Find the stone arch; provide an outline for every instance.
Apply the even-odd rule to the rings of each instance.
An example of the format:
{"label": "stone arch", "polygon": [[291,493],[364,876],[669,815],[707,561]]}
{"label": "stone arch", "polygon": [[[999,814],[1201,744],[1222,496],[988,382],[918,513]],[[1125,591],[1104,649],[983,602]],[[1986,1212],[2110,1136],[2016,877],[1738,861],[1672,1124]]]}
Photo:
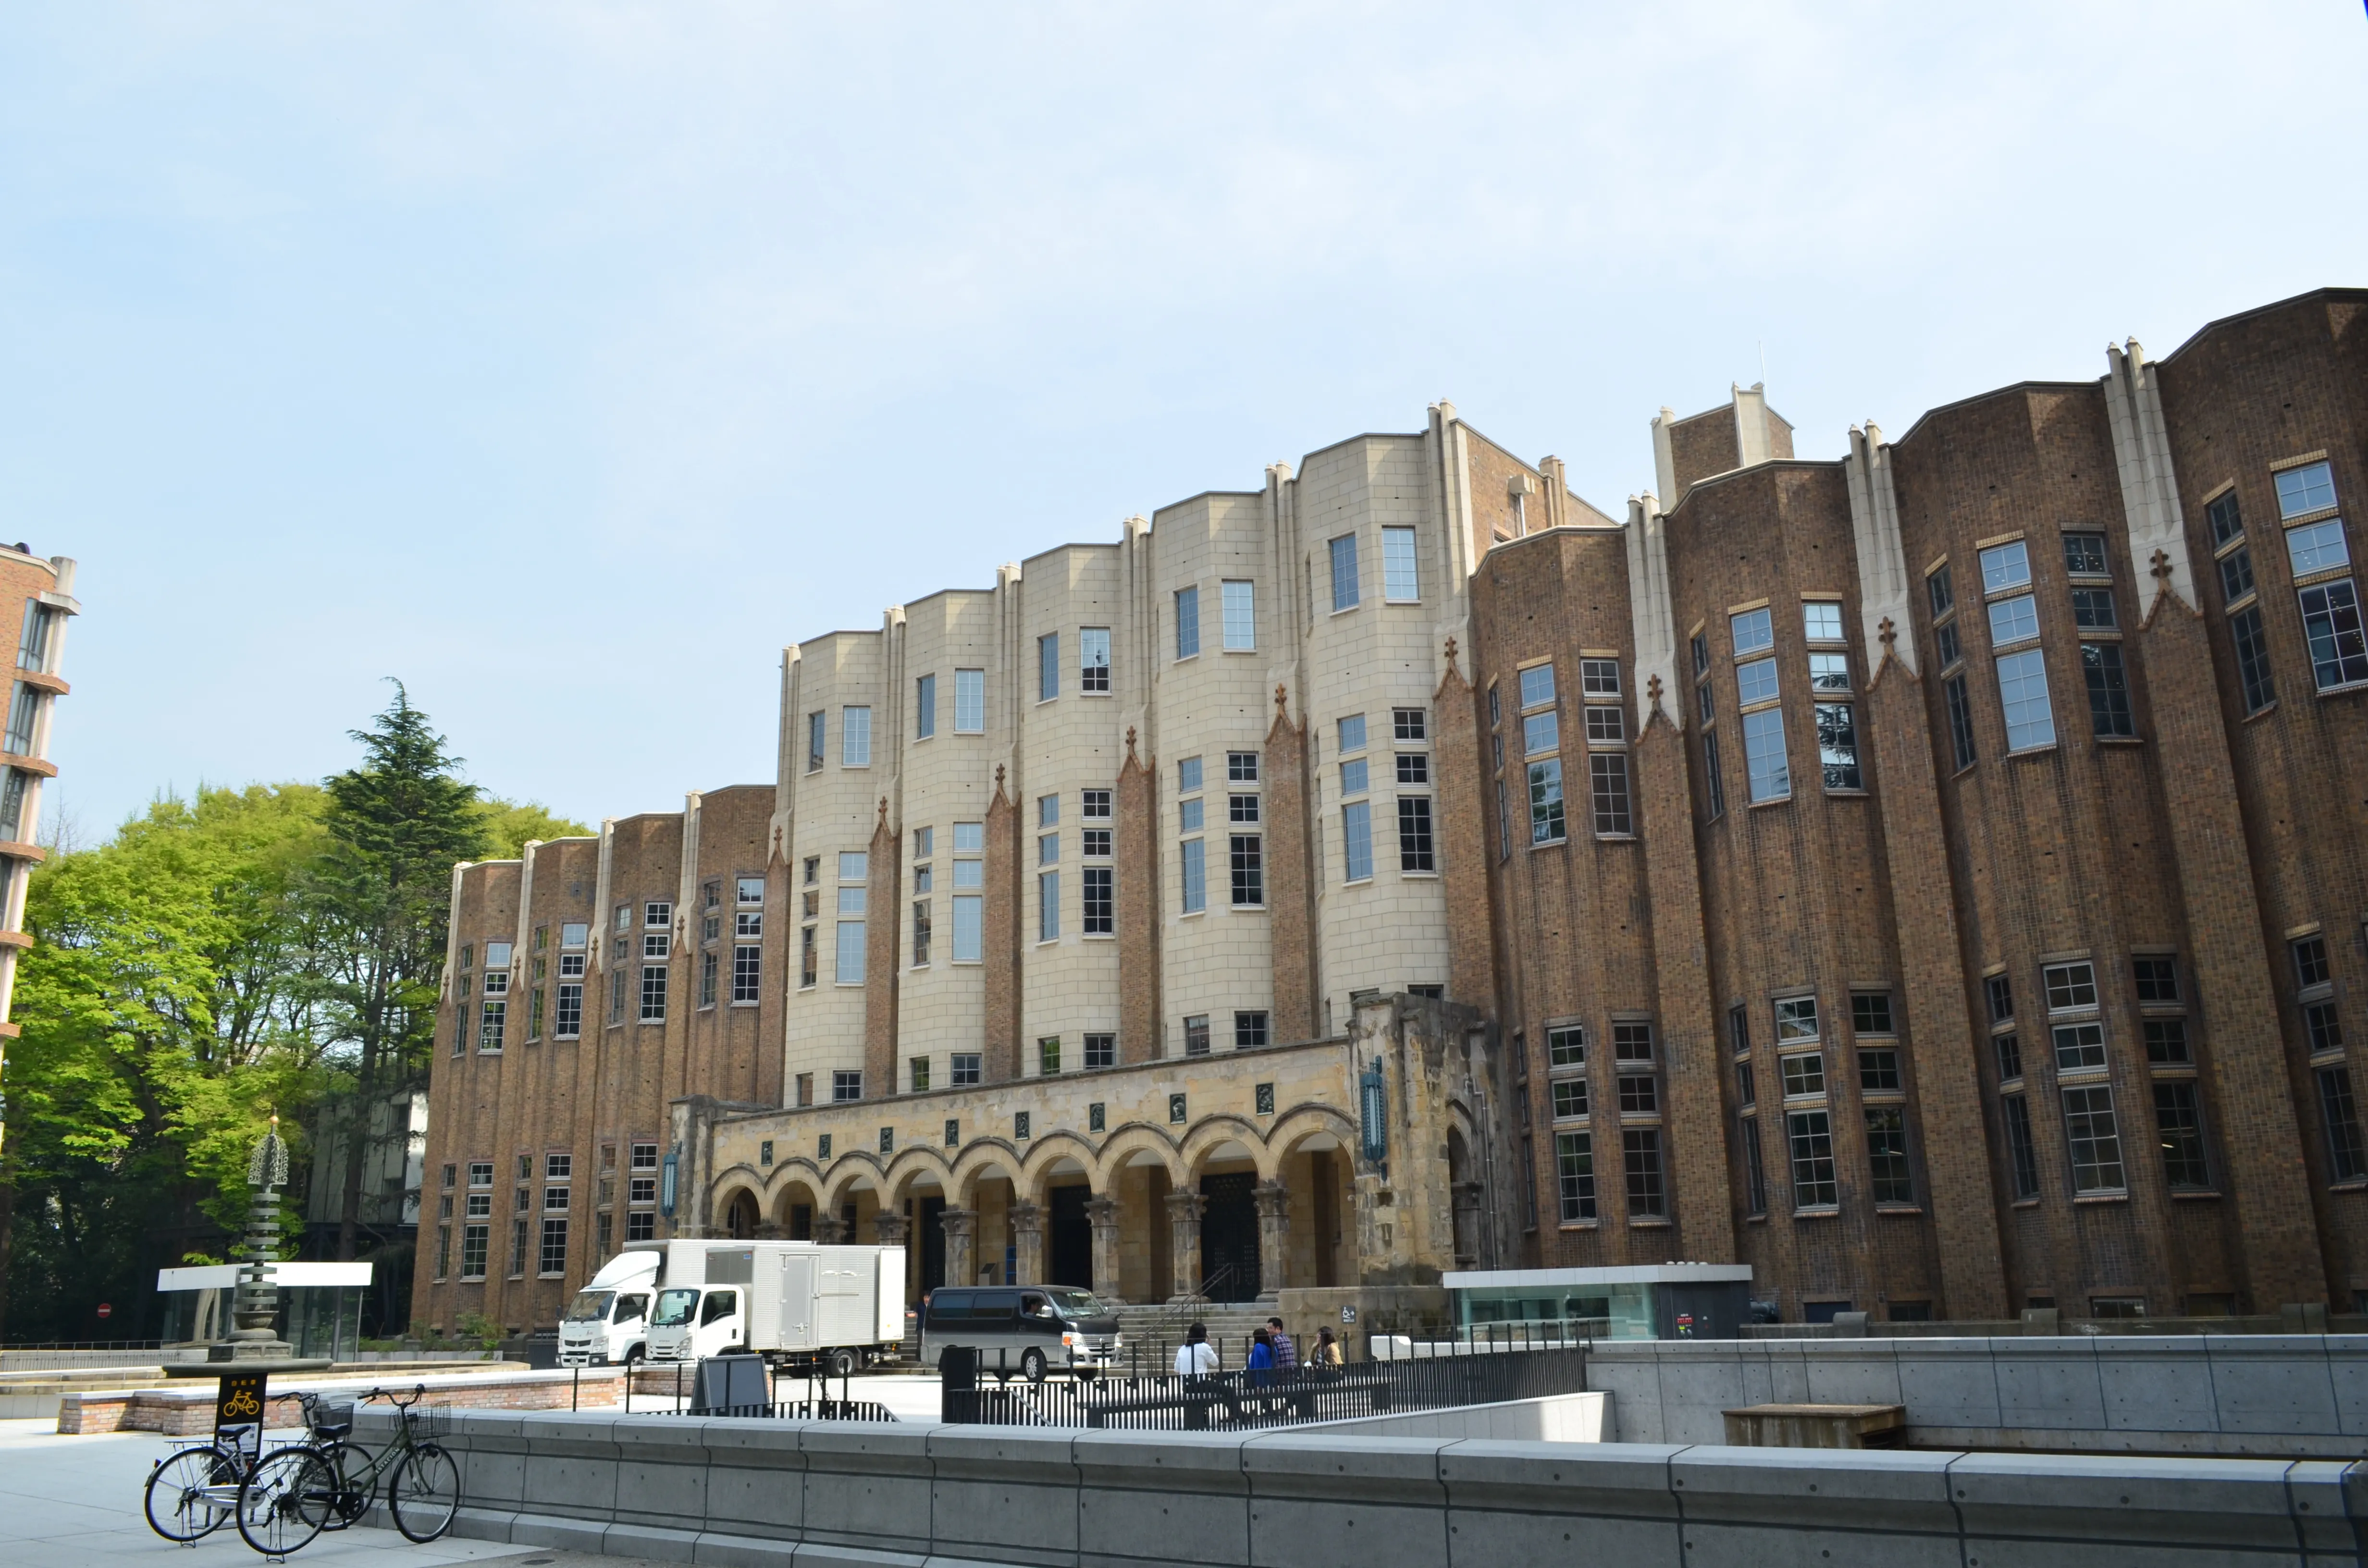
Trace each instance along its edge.
{"label": "stone arch", "polygon": [[754,1239],[764,1211],[754,1175],[737,1166],[718,1180],[712,1213],[712,1233],[735,1239]]}
{"label": "stone arch", "polygon": [[836,1161],[827,1172],[824,1193],[824,1207],[835,1215],[855,1191],[869,1187],[884,1194],[886,1188],[884,1169],[877,1156],[867,1151],[848,1153]]}
{"label": "stone arch", "polygon": [[1026,1162],[1021,1153],[1005,1139],[980,1139],[964,1147],[953,1165],[949,1183],[950,1201],[961,1209],[974,1209],[977,1182],[990,1175],[1000,1175],[1019,1190]]}
{"label": "stone arch", "polygon": [[794,1236],[793,1210],[803,1204],[811,1215],[820,1211],[823,1184],[818,1167],[809,1160],[799,1158],[778,1165],[768,1182],[765,1198],[768,1211],[781,1238],[791,1238]]}
{"label": "stone arch", "polygon": [[1041,1204],[1046,1200],[1052,1167],[1065,1158],[1080,1165],[1094,1190],[1099,1193],[1098,1153],[1089,1140],[1075,1132],[1059,1129],[1033,1141],[1024,1167],[1015,1183],[1025,1201]]}
{"label": "stone arch", "polygon": [[1179,1153],[1187,1178],[1197,1178],[1213,1155],[1226,1144],[1238,1144],[1250,1158],[1261,1181],[1271,1179],[1273,1167],[1265,1134],[1250,1120],[1231,1113],[1221,1113],[1198,1120],[1188,1132]]}
{"label": "stone arch", "polygon": [[1317,1134],[1329,1134],[1353,1160],[1362,1133],[1356,1120],[1332,1107],[1311,1103],[1296,1107],[1279,1119],[1267,1137],[1275,1169],[1307,1139]]}
{"label": "stone arch", "polygon": [[900,1208],[910,1195],[916,1182],[924,1176],[933,1176],[951,1199],[953,1188],[953,1168],[939,1150],[924,1145],[911,1145],[899,1152],[886,1165],[881,1182],[882,1206]]}
{"label": "stone arch", "polygon": [[1181,1185],[1186,1169],[1177,1140],[1162,1129],[1145,1121],[1124,1124],[1105,1139],[1089,1168],[1097,1192],[1108,1192],[1114,1185],[1121,1170],[1136,1162],[1133,1156],[1146,1153],[1155,1156],[1155,1162],[1167,1171],[1171,1185]]}

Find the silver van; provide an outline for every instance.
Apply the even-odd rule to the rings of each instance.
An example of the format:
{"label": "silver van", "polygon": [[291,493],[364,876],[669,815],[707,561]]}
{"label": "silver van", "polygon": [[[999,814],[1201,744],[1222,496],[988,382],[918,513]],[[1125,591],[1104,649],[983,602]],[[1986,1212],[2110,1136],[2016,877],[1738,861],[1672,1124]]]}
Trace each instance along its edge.
{"label": "silver van", "polygon": [[921,1323],[921,1359],[924,1366],[936,1368],[946,1346],[966,1346],[978,1351],[980,1373],[1008,1378],[1015,1372],[1036,1383],[1055,1369],[1089,1379],[1115,1363],[1121,1341],[1116,1315],[1087,1290],[1064,1286],[1035,1285],[995,1288],[939,1288],[926,1300]]}

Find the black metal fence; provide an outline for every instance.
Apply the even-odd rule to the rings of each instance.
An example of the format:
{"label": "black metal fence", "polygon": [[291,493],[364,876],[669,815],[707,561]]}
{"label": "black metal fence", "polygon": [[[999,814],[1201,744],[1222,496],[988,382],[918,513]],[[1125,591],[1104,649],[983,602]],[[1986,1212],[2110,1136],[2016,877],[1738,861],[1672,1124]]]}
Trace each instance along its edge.
{"label": "black metal fence", "polygon": [[990,1382],[951,1352],[943,1368],[941,1418],[947,1423],[1139,1429],[1233,1429],[1285,1426],[1398,1412],[1452,1408],[1585,1391],[1586,1349],[1577,1345],[1536,1348],[1447,1348],[1447,1353],[1385,1361],[1361,1361],[1337,1368],[1310,1367],[1180,1376],[1174,1374]]}

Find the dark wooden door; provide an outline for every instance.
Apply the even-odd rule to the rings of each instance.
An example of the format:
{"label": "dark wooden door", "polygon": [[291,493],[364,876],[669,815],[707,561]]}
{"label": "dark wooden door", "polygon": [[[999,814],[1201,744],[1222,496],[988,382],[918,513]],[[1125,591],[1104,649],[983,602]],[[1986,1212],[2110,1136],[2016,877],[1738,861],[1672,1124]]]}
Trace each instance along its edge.
{"label": "dark wooden door", "polygon": [[1202,1280],[1209,1299],[1215,1301],[1247,1301],[1256,1300],[1260,1290],[1258,1221],[1253,1190],[1257,1179],[1254,1173],[1204,1176],[1200,1187],[1206,1202],[1201,1220]]}

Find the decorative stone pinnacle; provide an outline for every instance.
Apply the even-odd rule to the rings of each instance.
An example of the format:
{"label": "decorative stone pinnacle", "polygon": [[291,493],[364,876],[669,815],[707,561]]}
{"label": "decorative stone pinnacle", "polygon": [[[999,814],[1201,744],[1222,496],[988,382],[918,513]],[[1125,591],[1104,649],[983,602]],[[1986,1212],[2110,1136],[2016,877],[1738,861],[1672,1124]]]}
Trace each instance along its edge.
{"label": "decorative stone pinnacle", "polygon": [[1279,718],[1287,717],[1287,689],[1284,684],[1277,683],[1274,699]]}
{"label": "decorative stone pinnacle", "polygon": [[1456,659],[1458,649],[1457,640],[1452,635],[1446,639],[1444,646],[1444,653],[1448,662],[1452,665]]}
{"label": "decorative stone pinnacle", "polygon": [[1002,790],[1006,776],[1006,768],[1004,765],[998,764],[996,769],[996,778],[998,792]]}
{"label": "decorative stone pinnacle", "polygon": [[1129,760],[1139,763],[1137,753],[1137,729],[1131,725],[1127,730],[1125,739],[1126,749]]}
{"label": "decorative stone pinnacle", "polygon": [[2155,577],[2167,583],[2173,574],[2169,557],[2164,550],[2157,548],[2152,553],[2150,574]]}
{"label": "decorative stone pinnacle", "polygon": [[1655,708],[1659,706],[1662,689],[1661,678],[1656,673],[1648,677],[1647,687],[1648,699]]}
{"label": "decorative stone pinnacle", "polygon": [[877,810],[879,823],[883,828],[888,801],[883,794],[879,799]]}
{"label": "decorative stone pinnacle", "polygon": [[1889,616],[1885,616],[1879,620],[1879,640],[1888,648],[1896,642],[1896,634],[1894,620]]}

